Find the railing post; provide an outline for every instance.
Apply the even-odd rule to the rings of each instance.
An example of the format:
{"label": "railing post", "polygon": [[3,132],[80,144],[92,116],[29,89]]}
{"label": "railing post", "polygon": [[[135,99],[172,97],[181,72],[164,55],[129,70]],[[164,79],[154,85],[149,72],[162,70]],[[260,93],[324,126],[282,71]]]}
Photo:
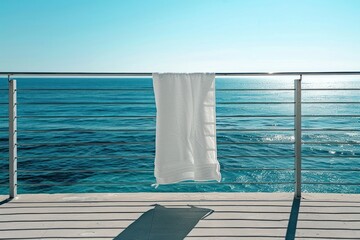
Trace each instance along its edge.
{"label": "railing post", "polygon": [[294,131],[295,143],[295,194],[295,198],[300,198],[301,196],[301,178],[302,166],[301,151],[302,145],[301,140],[302,140],[301,136],[302,134],[301,127],[302,123],[301,116],[301,85],[302,75],[300,75],[300,79],[297,79],[294,81],[295,85],[295,105],[294,112],[295,118],[294,125],[295,133]]}
{"label": "railing post", "polygon": [[9,194],[10,198],[15,198],[17,195],[17,99],[16,80],[9,80],[9,135]]}

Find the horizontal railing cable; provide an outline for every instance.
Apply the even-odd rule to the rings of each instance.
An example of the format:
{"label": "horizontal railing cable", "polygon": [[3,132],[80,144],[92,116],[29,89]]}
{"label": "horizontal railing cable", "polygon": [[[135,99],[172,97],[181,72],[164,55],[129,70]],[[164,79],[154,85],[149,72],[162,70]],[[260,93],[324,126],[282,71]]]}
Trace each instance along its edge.
{"label": "horizontal railing cable", "polygon": [[[34,142],[36,143],[19,143],[15,145],[22,147],[23,146],[77,146],[96,145],[155,145],[155,142],[76,142],[56,143],[47,142],[45,143],[40,143]],[[218,142],[217,145],[243,145],[241,144],[248,145],[252,145],[257,144],[261,145],[272,144],[293,144],[295,143],[291,141],[285,142],[286,141],[282,142],[269,141],[267,142]]]}
{"label": "horizontal railing cable", "polygon": [[152,161],[155,157],[155,155],[148,155],[134,156],[130,155],[126,156],[121,156],[103,155],[83,156],[78,156],[80,155],[75,156],[71,155],[53,156],[31,156],[24,155],[16,157],[21,160],[22,159],[67,159],[152,159]]}
{"label": "horizontal railing cable", "polygon": [[[153,173],[154,171],[155,170],[145,169],[120,169],[112,168],[110,169],[69,169],[65,170],[57,169],[47,169],[37,170],[33,169],[23,170],[18,170],[18,172],[25,173],[37,173],[56,172],[63,173],[90,172],[140,172]],[[293,171],[296,169],[292,168],[230,168],[224,167],[220,169],[223,171]],[[327,172],[356,172],[360,171],[360,168],[345,168],[347,169],[341,168],[337,169],[327,168],[303,168],[302,171],[306,171]],[[0,172],[7,172],[7,170],[0,170]]]}
{"label": "horizontal railing cable", "polygon": [[[21,116],[21,115],[16,118],[71,118],[69,119],[74,118],[74,119],[79,118],[156,118],[156,116],[152,115],[146,116],[148,115],[138,116],[134,115],[114,116],[98,116],[100,115],[93,116],[89,115],[83,116],[70,116],[66,115],[64,116],[58,115],[54,116],[34,115],[25,115]],[[292,118],[295,116],[290,114],[289,114],[283,115],[221,115],[215,116],[218,118]],[[309,118],[322,118],[326,117],[337,118],[359,118],[360,116],[360,115],[353,114],[343,115],[345,114],[339,115],[318,115],[312,114],[314,115],[302,115],[302,117]],[[1,117],[4,118],[9,118],[7,117]]]}
{"label": "horizontal railing cable", "polygon": [[112,115],[108,116],[98,115],[93,116],[89,115],[82,116],[76,115],[69,116],[69,115],[62,116],[60,115],[54,115],[50,116],[42,115],[26,115],[22,116],[18,116],[17,118],[67,118],[71,119],[82,118],[120,118],[156,118],[156,116],[152,115],[128,115],[120,116]]}
{"label": "horizontal railing cable", "polygon": [[[115,116],[117,115],[103,116],[99,115],[93,116],[89,115],[83,116],[74,116],[64,115],[66,116],[56,115],[49,116],[43,115],[21,115],[16,118],[156,118],[156,116],[152,115],[143,115],[141,116],[131,115]],[[295,116],[293,115],[219,115],[215,117],[218,118],[292,118]]]}
{"label": "horizontal railing cable", "polygon": [[303,128],[302,131],[315,132],[325,131],[329,131],[333,132],[333,131],[337,132],[335,131],[344,132],[353,132],[360,131],[360,129],[341,129],[325,128],[316,128],[318,129],[312,128]]}
{"label": "horizontal railing cable", "polygon": [[360,117],[360,115],[353,114],[349,114],[333,115],[321,115],[309,114],[307,115],[303,115],[301,116],[306,118],[313,117],[318,117],[320,118],[329,117],[333,118],[331,117],[337,118],[337,117],[341,118],[345,118],[347,117],[352,118],[356,118]]}
{"label": "horizontal railing cable", "polygon": [[302,88],[302,91],[356,91],[360,90],[360,88]]}
{"label": "horizontal railing cable", "polygon": [[[124,91],[128,92],[133,91],[146,91],[153,92],[153,88],[21,88],[17,90],[21,92],[24,91],[75,91]],[[294,91],[294,89],[292,88],[265,88],[267,89],[261,88],[240,88],[228,89],[222,88],[224,89],[216,89],[216,91],[221,91],[219,92],[226,91]],[[4,90],[8,90],[6,89],[1,89]]]}
{"label": "horizontal railing cable", "polygon": [[[20,103],[17,103],[17,105],[152,105],[156,106],[154,102],[24,102]],[[266,102],[262,102],[258,101],[260,102],[219,102],[215,104],[220,105],[253,105],[260,104],[258,105],[271,104],[293,104],[295,103],[290,101],[276,102],[272,102],[270,101]],[[349,101],[341,102],[329,101],[325,102],[325,101],[312,102],[308,101],[309,102],[302,102],[302,104],[360,104],[360,102],[358,101]],[[9,103],[0,103],[0,105],[6,105]]]}
{"label": "horizontal railing cable", "polygon": [[[31,156],[23,155],[16,158],[21,159],[65,159],[63,158],[72,159],[70,158],[79,159],[93,159],[91,158],[98,159],[105,159],[103,158],[116,159],[154,159],[155,155],[151,155],[133,156],[130,155],[126,156],[119,156],[105,155],[81,156],[77,155],[77,156],[68,155],[56,156]],[[287,155],[283,154],[285,155],[224,155],[218,156],[219,159],[230,158],[267,158],[265,157],[272,158],[291,158],[295,156],[293,155]]]}
{"label": "horizontal railing cable", "polygon": [[[153,91],[153,88],[148,87],[150,88],[19,88],[18,91]],[[296,89],[292,88],[269,88],[265,89],[261,88],[250,88],[246,89],[240,88],[236,88],[232,89],[216,89],[216,91],[293,91]],[[360,91],[360,88],[302,88],[302,91]],[[2,91],[8,91],[8,89],[0,89]]]}
{"label": "horizontal railing cable", "polygon": [[[18,105],[152,105],[156,106],[154,102],[23,102],[21,103],[16,104]],[[218,102],[217,105],[253,105],[257,104],[261,105],[268,104],[294,104],[294,102]],[[8,103],[3,103],[6,104]]]}
{"label": "horizontal railing cable", "polygon": [[356,101],[357,102],[352,101],[344,102],[339,102],[329,101],[325,102],[327,101],[310,102],[311,101],[305,102],[305,101],[301,103],[303,104],[360,104],[360,102]]}
{"label": "horizontal railing cable", "polygon": [[[154,132],[157,130],[155,129],[30,129],[25,129],[21,130],[17,130],[17,132],[68,132]],[[294,131],[294,129],[288,128],[282,128],[274,129],[270,128],[268,129],[218,129],[215,131],[220,132],[277,132],[290,131]],[[4,132],[9,132],[6,130],[4,130]],[[2,131],[1,129],[0,132]]]}
{"label": "horizontal railing cable", "polygon": [[315,185],[360,185],[360,182],[308,182],[304,181],[303,183],[302,181],[302,184]]}
{"label": "horizontal railing cable", "polygon": [[17,130],[17,132],[23,133],[27,133],[46,132],[68,132],[77,133],[92,132],[90,133],[99,132],[150,132],[155,133],[156,129],[92,129],[94,130],[88,129],[31,129],[33,130],[27,129],[23,129],[25,130]]}
{"label": "horizontal railing cable", "polygon": [[322,155],[318,154],[320,155],[303,155],[303,158],[360,158],[360,155]]}
{"label": "horizontal railing cable", "polygon": [[330,141],[332,142],[328,141],[322,141],[324,142],[319,141],[305,141],[303,142],[302,143],[302,144],[315,145],[329,144],[330,145],[344,144],[359,145],[360,143],[360,142],[350,141]]}
{"label": "horizontal railing cable", "polygon": [[[37,170],[33,169],[25,170],[18,170],[18,172],[25,173],[38,173],[57,172],[66,173],[87,172],[135,172],[139,172],[154,173],[154,170],[148,169],[120,169],[112,168],[110,169],[69,169],[65,170],[59,169],[47,169]],[[292,171],[295,169],[291,168],[223,168],[220,170],[225,171]],[[7,170],[0,170],[0,172],[7,172]]]}
{"label": "horizontal railing cable", "polygon": [[303,168],[302,171],[308,171],[325,172],[355,172],[360,171],[360,168],[345,168],[347,169],[341,168],[334,169],[328,168]]}
{"label": "horizontal railing cable", "polygon": [[[114,183],[112,182],[102,182],[96,183],[98,182],[86,183],[77,182],[59,183],[32,183],[34,184],[28,183],[21,183],[21,179],[18,185],[21,186],[69,186],[73,185],[82,186],[115,186],[138,185],[151,185],[155,184],[155,180],[154,182],[130,182],[132,181],[126,182],[122,182],[124,181]],[[211,185],[215,184],[224,185],[255,185],[253,184],[270,185],[283,184],[285,185],[290,184],[294,184],[294,182],[180,182],[175,184],[180,185]]]}

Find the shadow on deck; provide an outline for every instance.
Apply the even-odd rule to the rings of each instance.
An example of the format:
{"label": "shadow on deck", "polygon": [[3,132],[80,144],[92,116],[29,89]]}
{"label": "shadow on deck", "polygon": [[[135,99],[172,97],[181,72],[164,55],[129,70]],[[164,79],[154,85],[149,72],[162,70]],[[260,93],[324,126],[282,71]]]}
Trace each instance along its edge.
{"label": "shadow on deck", "polygon": [[320,194],[305,194],[302,200],[293,200],[292,193],[122,193],[117,194],[53,194],[22,195],[17,199],[6,202],[5,197],[0,198],[1,203],[0,208],[0,239],[125,239],[149,239],[158,240],[167,239],[171,240],[184,239],[310,239],[360,239],[360,195]]}

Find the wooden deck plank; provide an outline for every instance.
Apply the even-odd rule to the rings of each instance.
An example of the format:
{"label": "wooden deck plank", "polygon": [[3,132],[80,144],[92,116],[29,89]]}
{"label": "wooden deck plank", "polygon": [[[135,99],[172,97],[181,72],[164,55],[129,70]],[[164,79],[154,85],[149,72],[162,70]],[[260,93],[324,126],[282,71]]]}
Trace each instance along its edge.
{"label": "wooden deck plank", "polygon": [[[202,239],[285,239],[294,197],[291,193],[120,193],[118,194],[48,194],[22,195],[10,202],[0,205],[0,239],[113,239],[146,212],[154,208],[155,203],[170,208],[187,208],[191,205],[214,210],[212,214],[199,221],[186,238],[191,240]],[[305,194],[300,203],[297,224],[296,239],[360,239],[360,195],[332,194]],[[4,200],[7,196],[0,196],[0,201]]]}

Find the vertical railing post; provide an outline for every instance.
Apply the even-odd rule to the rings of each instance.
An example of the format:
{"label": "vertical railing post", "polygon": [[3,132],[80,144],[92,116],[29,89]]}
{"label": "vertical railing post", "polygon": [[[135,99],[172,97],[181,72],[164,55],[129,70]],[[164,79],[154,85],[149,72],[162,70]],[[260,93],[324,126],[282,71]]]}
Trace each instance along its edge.
{"label": "vertical railing post", "polygon": [[294,147],[295,153],[295,198],[300,198],[301,196],[301,178],[302,166],[301,151],[302,145],[301,141],[302,137],[301,138],[302,133],[301,128],[302,123],[301,116],[301,85],[302,75],[300,75],[300,79],[297,79],[294,81],[295,85],[295,97],[294,95],[295,101],[294,113],[295,117],[294,125],[295,133],[294,131],[295,145],[295,149]]}
{"label": "vertical railing post", "polygon": [[17,99],[16,80],[9,80],[9,135],[9,192],[10,198],[15,198],[17,195]]}

